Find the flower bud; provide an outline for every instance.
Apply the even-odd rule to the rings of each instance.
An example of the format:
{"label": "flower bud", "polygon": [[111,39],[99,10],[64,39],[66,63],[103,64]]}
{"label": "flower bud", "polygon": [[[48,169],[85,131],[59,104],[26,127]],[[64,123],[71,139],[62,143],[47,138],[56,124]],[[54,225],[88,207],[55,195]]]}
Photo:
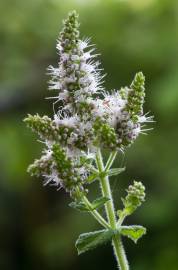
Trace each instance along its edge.
{"label": "flower bud", "polygon": [[38,114],[33,116],[32,115],[28,115],[28,117],[24,119],[24,121],[27,125],[29,127],[41,137],[39,138],[49,141],[56,141],[60,142],[64,145],[67,144],[67,141],[71,134],[74,129],[74,128],[66,126],[67,125],[58,125],[57,123],[47,116],[40,117]]}
{"label": "flower bud", "polygon": [[127,194],[128,193],[125,199],[122,199],[125,208],[124,210],[127,214],[128,215],[132,214],[142,203],[145,199],[145,188],[141,182],[134,181],[133,185],[130,185],[127,190]]}
{"label": "flower bud", "polygon": [[54,162],[54,168],[52,169],[56,170],[59,180],[60,178],[60,183],[63,188],[72,195],[73,194],[77,194],[77,190],[79,189],[85,191],[83,187],[82,177],[85,176],[81,173],[86,170],[82,170],[82,167],[78,167],[77,164],[73,163],[72,159],[68,157],[64,149],[58,144],[54,144],[52,147],[52,155]]}
{"label": "flower bud", "polygon": [[43,156],[39,159],[36,159],[33,164],[32,164],[29,166],[27,171],[33,176],[37,176],[37,177],[41,176],[48,175],[51,173],[51,169],[52,161],[50,152],[46,153],[48,154],[42,155]]}
{"label": "flower bud", "polygon": [[131,115],[132,117],[136,117],[142,115],[143,113],[143,106],[145,94],[145,87],[144,89],[145,78],[142,72],[140,72],[135,75],[133,82],[132,82],[128,93],[128,97],[127,110]]}

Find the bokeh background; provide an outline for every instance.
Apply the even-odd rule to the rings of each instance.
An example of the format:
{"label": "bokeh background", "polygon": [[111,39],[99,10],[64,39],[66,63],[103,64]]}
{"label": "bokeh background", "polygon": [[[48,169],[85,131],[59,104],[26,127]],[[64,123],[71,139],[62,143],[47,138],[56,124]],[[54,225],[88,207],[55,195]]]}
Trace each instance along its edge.
{"label": "bokeh background", "polygon": [[52,115],[52,104],[44,98],[48,95],[46,69],[49,64],[56,65],[58,58],[55,47],[62,20],[70,10],[76,9],[80,13],[81,29],[81,36],[86,37],[92,37],[92,41],[97,47],[97,52],[101,53],[100,59],[107,75],[105,85],[106,89],[116,89],[129,84],[136,72],[142,70],[146,76],[146,98],[145,111],[150,111],[155,117],[156,123],[152,124],[153,130],[146,136],[140,136],[136,142],[125,154],[118,157],[117,162],[120,166],[126,165],[127,171],[115,179],[111,179],[113,192],[115,196],[116,204],[121,207],[120,196],[124,196],[124,191],[130,181],[134,179],[142,180],[147,190],[147,199],[143,206],[131,217],[127,219],[127,224],[142,224],[148,228],[148,234],[135,245],[130,240],[124,239],[128,257],[133,270],[178,270],[178,264],[178,128],[178,0],[173,0],[48,0],[0,0],[0,159],[0,270],[31,270],[42,269],[46,270],[97,269],[116,269],[111,247],[107,245],[78,257],[74,245],[76,239],[80,233],[99,228],[98,224],[88,215],[76,212],[68,207],[70,200],[64,192],[58,191],[53,187],[42,187],[42,179],[30,178],[26,171],[28,164],[38,157],[42,146],[37,139],[25,126],[22,120],[28,112],[32,114],[38,113]]}

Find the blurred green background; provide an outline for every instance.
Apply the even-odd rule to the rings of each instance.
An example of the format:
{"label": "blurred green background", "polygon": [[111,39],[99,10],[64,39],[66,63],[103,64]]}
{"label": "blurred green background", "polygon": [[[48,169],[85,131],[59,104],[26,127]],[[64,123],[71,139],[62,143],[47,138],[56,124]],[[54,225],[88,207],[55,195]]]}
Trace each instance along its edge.
{"label": "blurred green background", "polygon": [[177,158],[178,148],[178,15],[178,0],[74,0],[0,0],[0,61],[1,65],[0,78],[0,270],[31,270],[42,269],[46,270],[97,269],[116,269],[111,247],[107,245],[78,257],[74,245],[76,239],[80,233],[99,228],[98,224],[88,215],[76,212],[68,207],[70,200],[65,193],[52,187],[43,187],[41,179],[30,178],[26,171],[27,165],[40,155],[41,145],[37,142],[37,138],[26,128],[22,120],[28,112],[32,114],[38,113],[52,115],[52,104],[44,98],[50,94],[46,91],[47,85],[46,67],[51,64],[57,65],[58,58],[55,47],[62,20],[70,10],[76,9],[80,13],[81,29],[81,37],[92,37],[92,41],[97,47],[97,52],[101,53],[100,59],[107,75],[105,85],[107,89],[117,89],[130,83],[135,73],[142,70],[146,76],[146,83],[147,93],[145,111],[150,111],[155,117],[156,123],[151,125],[155,128],[146,136],[140,136],[136,142],[124,155],[118,157],[117,164],[126,165],[128,169],[117,179],[111,179],[117,206],[121,206],[120,195],[124,196],[124,191],[130,181],[134,179],[142,180],[147,190],[147,199],[143,206],[132,217],[127,220],[127,224],[142,224],[148,228],[148,234],[135,245],[129,239],[124,241],[132,270],[178,270],[178,162]]}

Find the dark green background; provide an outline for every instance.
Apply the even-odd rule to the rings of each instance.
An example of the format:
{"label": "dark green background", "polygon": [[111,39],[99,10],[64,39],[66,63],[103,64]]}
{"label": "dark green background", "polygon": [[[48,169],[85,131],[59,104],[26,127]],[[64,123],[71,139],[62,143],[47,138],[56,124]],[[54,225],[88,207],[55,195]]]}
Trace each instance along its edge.
{"label": "dark green background", "polygon": [[81,37],[92,37],[92,42],[96,44],[97,52],[101,53],[100,59],[107,75],[105,85],[106,89],[117,89],[130,83],[135,73],[142,70],[146,76],[146,98],[145,111],[150,111],[155,117],[156,122],[151,125],[155,129],[146,136],[140,136],[134,145],[123,155],[118,158],[117,164],[127,166],[127,171],[115,179],[111,179],[114,194],[117,206],[121,206],[120,197],[125,195],[124,190],[133,179],[142,180],[147,190],[147,199],[143,206],[131,217],[127,220],[126,224],[142,224],[148,228],[148,234],[135,245],[130,239],[124,241],[132,270],[178,270],[178,220],[177,216],[178,194],[178,55],[178,0],[172,0],[87,0],[74,1],[60,0],[1,0],[0,5],[0,181],[0,270],[34,270],[41,269],[48,270],[93,269],[116,269],[111,247],[107,245],[78,257],[74,245],[76,239],[80,233],[100,228],[90,216],[76,212],[68,207],[70,200],[65,193],[52,187],[42,187],[42,179],[30,178],[26,171],[27,165],[40,155],[42,145],[36,141],[36,137],[26,128],[22,120],[28,112],[32,114],[39,113],[52,115],[52,104],[43,98],[51,94],[47,91],[47,82],[46,69],[49,64],[57,65],[58,58],[55,48],[57,35],[61,27],[61,20],[66,17],[69,10],[75,9],[80,13],[81,29]]}

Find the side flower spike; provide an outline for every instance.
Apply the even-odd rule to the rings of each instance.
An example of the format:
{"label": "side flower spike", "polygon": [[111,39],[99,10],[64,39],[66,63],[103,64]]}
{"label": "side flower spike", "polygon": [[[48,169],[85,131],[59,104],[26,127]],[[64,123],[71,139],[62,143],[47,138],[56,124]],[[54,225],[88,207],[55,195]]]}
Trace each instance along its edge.
{"label": "side flower spike", "polygon": [[123,206],[124,204],[124,209],[117,212],[120,219],[120,223],[122,223],[126,216],[131,215],[145,200],[145,189],[144,185],[140,182],[136,181],[134,181],[132,185],[130,185],[126,191],[127,191],[127,196],[123,199],[122,197]]}
{"label": "side flower spike", "polygon": [[133,119],[133,120],[137,121],[139,116],[143,115],[143,106],[145,94],[145,88],[144,86],[145,82],[145,78],[142,72],[140,72],[136,74],[128,92],[127,105],[127,110],[130,114]]}
{"label": "side flower spike", "polygon": [[64,121],[61,120],[61,123],[53,120],[47,116],[40,117],[38,114],[33,116],[31,115],[27,115],[29,116],[25,118],[24,121],[27,125],[29,127],[40,136],[41,139],[46,140],[46,142],[50,144],[51,143],[54,141],[58,141],[59,142],[63,145],[66,145],[68,142],[69,138],[70,138],[73,131],[74,131],[74,127],[73,127],[66,125]]}
{"label": "side flower spike", "polygon": [[86,191],[84,188],[85,180],[87,177],[87,168],[84,167],[78,164],[78,160],[73,158],[69,157],[63,148],[58,144],[54,144],[52,147],[52,155],[54,162],[54,168],[53,166],[54,171],[56,171],[58,175],[57,176],[59,180],[60,178],[60,184],[66,191],[70,193],[71,197],[76,200],[78,200],[80,196],[82,196]]}

